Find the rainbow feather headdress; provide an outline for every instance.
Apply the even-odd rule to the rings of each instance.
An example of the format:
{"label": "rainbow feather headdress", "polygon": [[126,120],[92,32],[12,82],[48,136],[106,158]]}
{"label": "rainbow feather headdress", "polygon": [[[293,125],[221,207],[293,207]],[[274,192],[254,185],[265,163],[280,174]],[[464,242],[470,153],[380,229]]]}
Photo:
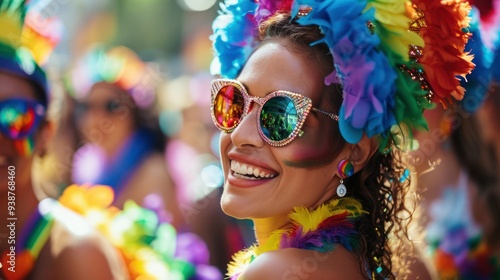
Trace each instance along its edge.
{"label": "rainbow feather headdress", "polygon": [[318,25],[325,37],[319,42],[327,44],[333,56],[335,71],[325,78],[325,84],[340,83],[343,88],[343,102],[339,114],[340,131],[345,140],[351,143],[357,143],[365,133],[369,137],[380,136],[382,150],[388,147],[391,138],[400,149],[413,149],[412,129],[427,129],[427,122],[423,116],[423,110],[433,108],[436,102],[442,103],[445,107],[455,101],[463,99],[466,90],[459,83],[473,70],[472,56],[464,50],[469,37],[468,31],[470,6],[465,0],[415,0],[411,1],[401,0],[226,0],[220,5],[221,12],[214,22],[212,39],[216,54],[211,66],[212,74],[230,78],[236,78],[259,41],[258,36],[258,24],[275,13],[290,13],[300,25]]}
{"label": "rainbow feather headdress", "polygon": [[492,82],[496,82],[500,81],[499,77],[500,61],[499,57],[500,49],[500,41],[498,37],[500,30],[500,26],[485,28],[488,24],[482,18],[500,18],[500,10],[493,10],[487,11],[486,16],[481,15],[479,9],[474,6],[471,15],[471,26],[469,30],[472,34],[467,44],[466,49],[470,49],[474,57],[473,62],[476,66],[472,74],[468,76],[467,82],[461,81],[463,87],[467,90],[467,94],[458,104],[468,113],[473,113],[479,108],[486,98]]}
{"label": "rainbow feather headdress", "polygon": [[0,0],[0,71],[5,71],[27,79],[33,82],[41,88],[45,92],[46,103],[48,103],[48,90],[47,79],[44,71],[39,67],[47,61],[49,56],[60,39],[62,32],[62,22],[55,18],[45,18],[38,12],[43,7],[41,1],[5,0]]}
{"label": "rainbow feather headdress", "polygon": [[90,48],[83,58],[79,60],[71,73],[71,85],[73,93],[78,100],[86,96],[93,85],[100,82],[105,82],[116,86],[131,95],[137,106],[144,108],[149,106],[153,103],[155,96],[155,90],[161,79],[152,66],[141,60],[137,54],[127,47],[121,46],[112,47],[108,49],[100,45],[97,45]]}

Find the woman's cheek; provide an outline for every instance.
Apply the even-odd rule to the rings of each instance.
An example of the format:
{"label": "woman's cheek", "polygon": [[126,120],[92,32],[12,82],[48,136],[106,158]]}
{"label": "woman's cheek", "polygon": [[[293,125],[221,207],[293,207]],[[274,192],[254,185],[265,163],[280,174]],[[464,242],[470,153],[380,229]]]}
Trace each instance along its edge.
{"label": "woman's cheek", "polygon": [[230,148],[231,142],[231,138],[229,133],[224,133],[223,131],[220,135],[219,142],[219,155],[223,166],[222,166],[224,171],[225,170],[229,168],[229,160],[227,156]]}
{"label": "woman's cheek", "polygon": [[313,141],[308,139],[304,139],[304,142],[310,142],[290,150],[291,152],[289,157],[284,160],[285,165],[292,167],[303,168],[319,167],[329,165],[333,160],[333,152],[332,146],[328,145],[325,136],[323,139],[319,138],[319,141]]}

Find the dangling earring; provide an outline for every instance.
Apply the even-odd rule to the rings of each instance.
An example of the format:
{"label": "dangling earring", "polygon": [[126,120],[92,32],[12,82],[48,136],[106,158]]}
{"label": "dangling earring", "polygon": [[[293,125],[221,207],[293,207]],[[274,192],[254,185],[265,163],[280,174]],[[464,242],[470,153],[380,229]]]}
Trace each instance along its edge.
{"label": "dangling earring", "polygon": [[343,183],[343,179],[341,179],[340,182],[339,186],[337,187],[336,192],[338,197],[344,197],[346,195],[347,191],[347,189]]}
{"label": "dangling earring", "polygon": [[347,192],[347,188],[346,187],[343,183],[343,179],[352,176],[354,173],[354,168],[351,162],[347,160],[341,160],[338,165],[338,171],[339,175],[341,178],[340,183],[336,190],[337,196],[341,197],[345,196]]}

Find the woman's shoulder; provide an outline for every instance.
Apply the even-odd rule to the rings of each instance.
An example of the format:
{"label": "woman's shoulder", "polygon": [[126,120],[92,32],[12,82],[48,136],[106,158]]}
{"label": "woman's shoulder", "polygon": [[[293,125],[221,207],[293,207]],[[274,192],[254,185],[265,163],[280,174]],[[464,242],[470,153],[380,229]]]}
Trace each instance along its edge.
{"label": "woman's shoulder", "polygon": [[[103,252],[107,252],[106,248],[113,248],[99,232],[84,218],[74,213],[74,215],[69,216],[68,219],[64,218],[55,218],[50,234],[50,240],[52,244],[52,252],[56,255],[60,254],[64,250],[68,250],[70,251],[76,248],[82,248],[84,247],[89,248],[102,249]],[[71,221],[67,220],[71,219]]]}
{"label": "woman's shoulder", "polygon": [[128,279],[126,270],[123,260],[114,247],[82,217],[67,209],[60,209],[58,214],[55,218],[50,234],[49,244],[50,248],[49,254],[49,258],[55,271],[54,272],[58,277],[63,275],[77,279],[76,277],[81,275],[82,279]]}
{"label": "woman's shoulder", "polygon": [[252,280],[257,279],[261,280],[272,279],[297,280],[309,279],[342,280],[347,279],[351,280],[364,279],[362,269],[359,264],[357,256],[347,250],[339,245],[333,252],[323,253],[317,251],[291,248],[278,250],[264,253],[257,257],[248,267],[238,279],[243,280]]}

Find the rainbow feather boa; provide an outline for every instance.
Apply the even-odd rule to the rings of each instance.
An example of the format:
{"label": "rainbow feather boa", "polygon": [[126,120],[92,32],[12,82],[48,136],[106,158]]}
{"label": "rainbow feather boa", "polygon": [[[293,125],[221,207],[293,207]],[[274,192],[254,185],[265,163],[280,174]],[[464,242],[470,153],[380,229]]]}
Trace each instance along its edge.
{"label": "rainbow feather boa", "polygon": [[233,261],[228,266],[228,276],[232,279],[236,279],[256,257],[263,253],[279,249],[292,248],[297,248],[322,252],[329,252],[335,249],[335,246],[340,245],[351,251],[356,251],[359,246],[359,234],[354,225],[355,221],[367,212],[363,210],[360,202],[352,198],[343,198],[339,199],[335,199],[321,206],[315,210],[310,210],[304,207],[297,207],[289,214],[289,218],[292,224],[291,228],[284,230],[277,230],[272,232],[266,244],[256,245],[236,253],[233,257]]}
{"label": "rainbow feather boa", "polygon": [[443,1],[423,0],[319,0],[227,0],[221,4],[221,12],[214,22],[212,40],[216,54],[210,69],[213,74],[229,78],[236,78],[252,52],[258,44],[258,24],[275,13],[288,13],[295,18],[301,9],[309,7],[307,14],[298,16],[297,22],[302,25],[318,25],[325,37],[319,41],[327,44],[334,58],[335,71],[325,77],[325,84],[340,83],[343,87],[343,101],[339,114],[340,131],[345,140],[351,143],[357,143],[365,133],[368,137],[381,136],[381,149],[387,148],[391,138],[402,150],[415,148],[411,132],[414,128],[427,129],[427,123],[422,113],[424,109],[431,109],[435,105],[430,101],[440,101],[444,105],[464,97],[464,90],[459,81],[474,68],[471,55],[463,52],[469,36],[465,30],[469,23],[470,5],[464,0],[449,0]]}

